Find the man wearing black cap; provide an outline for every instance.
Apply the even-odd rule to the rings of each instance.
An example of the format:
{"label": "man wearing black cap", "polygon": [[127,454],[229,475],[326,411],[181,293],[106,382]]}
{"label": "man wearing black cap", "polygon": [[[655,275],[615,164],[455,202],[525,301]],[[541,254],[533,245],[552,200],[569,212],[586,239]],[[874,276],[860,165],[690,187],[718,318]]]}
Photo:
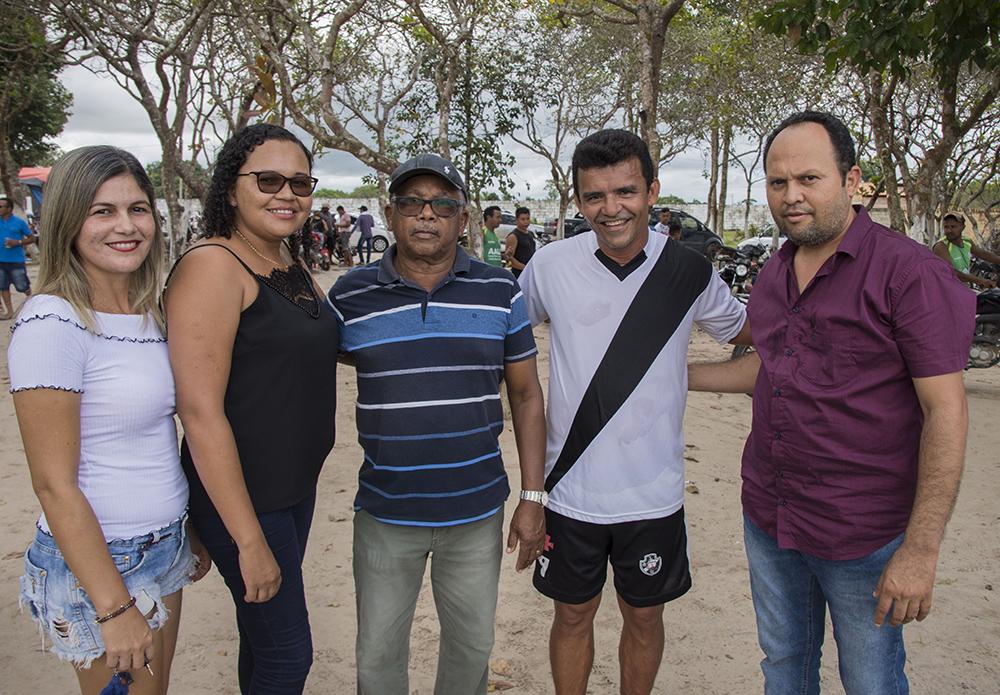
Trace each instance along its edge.
{"label": "man wearing black cap", "polygon": [[536,349],[520,288],[509,272],[470,258],[456,242],[468,219],[464,181],[449,160],[426,153],[401,164],[392,175],[385,215],[397,239],[378,264],[361,267],[340,278],[328,295],[341,329],[341,350],[353,358],[358,378],[357,427],[364,454],[355,504],[353,556],[358,622],[358,692],[363,695],[409,695],[407,668],[410,629],[427,559],[431,557],[431,578],[441,629],[436,695],[486,694],[501,559],[503,508],[509,489],[497,439],[505,424],[498,384],[506,382],[516,436],[523,492],[510,524],[507,551],[520,547],[516,567],[519,572],[541,555],[544,540],[543,473],[545,442],[543,401],[535,365]]}
{"label": "man wearing black cap", "polygon": [[947,212],[942,219],[944,235],[933,247],[933,252],[938,256],[951,264],[955,271],[956,275],[961,281],[987,288],[997,287],[993,280],[982,278],[971,273],[971,258],[975,257],[994,264],[1000,264],[1000,256],[983,249],[962,235],[965,224],[964,214],[957,212]]}

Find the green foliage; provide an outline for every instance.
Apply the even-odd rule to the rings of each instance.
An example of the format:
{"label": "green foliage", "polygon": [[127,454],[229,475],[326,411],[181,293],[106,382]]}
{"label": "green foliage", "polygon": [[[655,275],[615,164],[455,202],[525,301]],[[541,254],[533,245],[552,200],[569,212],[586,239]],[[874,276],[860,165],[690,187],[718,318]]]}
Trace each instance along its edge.
{"label": "green foliage", "polygon": [[939,76],[952,74],[963,65],[974,65],[981,69],[1000,69],[1000,4],[994,0],[899,0],[888,6],[883,0],[779,0],[755,16],[758,25],[769,33],[786,36],[804,53],[819,53],[824,59],[826,67],[831,73],[842,63],[851,64],[863,73],[886,70],[899,77],[907,77],[912,61],[927,61]]}
{"label": "green foliage", "polygon": [[[159,198],[165,197],[162,178],[162,161],[156,161],[145,166],[146,171],[154,188],[155,195]],[[193,165],[198,175],[207,181],[209,177],[209,171],[195,162]]]}
{"label": "green foliage", "polygon": [[340,189],[322,188],[315,190],[313,194],[314,198],[325,198],[340,199],[352,197],[351,194]]}
{"label": "green foliage", "polygon": [[353,189],[347,197],[354,198],[377,198],[379,194],[378,184],[364,183]]}
{"label": "green foliage", "polygon": [[680,205],[687,204],[686,200],[676,195],[670,195],[662,196],[658,198],[657,203],[663,205]]}
{"label": "green foliage", "polygon": [[9,159],[19,166],[47,165],[58,155],[58,148],[49,140],[61,132],[68,117],[72,96],[56,78],[63,65],[61,54],[46,43],[45,29],[38,15],[13,5],[4,15],[0,30],[0,115],[0,128],[4,134],[0,141],[7,142]]}

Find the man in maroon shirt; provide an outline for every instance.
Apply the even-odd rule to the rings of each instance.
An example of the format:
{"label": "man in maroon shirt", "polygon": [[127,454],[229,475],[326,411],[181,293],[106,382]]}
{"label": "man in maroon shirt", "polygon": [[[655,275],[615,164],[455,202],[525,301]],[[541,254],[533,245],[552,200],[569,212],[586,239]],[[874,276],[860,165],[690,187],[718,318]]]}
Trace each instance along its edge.
{"label": "man in maroon shirt", "polygon": [[908,693],[901,625],[929,614],[940,543],[956,496],[964,460],[967,408],[962,377],[974,326],[974,295],[956,281],[950,267],[926,248],[871,220],[865,208],[850,205],[861,178],[847,127],[827,113],[803,112],[787,118],[771,133],[764,150],[768,203],[775,221],[790,240],[761,270],[747,309],[757,353],[720,365],[691,365],[689,379],[693,390],[753,392],[753,420],[742,463],[745,541],[767,693],[819,693],[819,662],[827,606],[831,614],[845,693]]}

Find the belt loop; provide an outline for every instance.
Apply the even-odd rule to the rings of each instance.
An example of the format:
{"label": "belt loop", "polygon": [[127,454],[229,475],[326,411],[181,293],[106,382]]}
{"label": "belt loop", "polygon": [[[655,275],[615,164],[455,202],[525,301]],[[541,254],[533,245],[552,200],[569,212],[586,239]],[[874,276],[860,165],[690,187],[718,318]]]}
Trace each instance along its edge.
{"label": "belt loop", "polygon": [[150,542],[150,545],[157,543],[161,540],[161,529],[157,529],[151,533],[152,539]]}

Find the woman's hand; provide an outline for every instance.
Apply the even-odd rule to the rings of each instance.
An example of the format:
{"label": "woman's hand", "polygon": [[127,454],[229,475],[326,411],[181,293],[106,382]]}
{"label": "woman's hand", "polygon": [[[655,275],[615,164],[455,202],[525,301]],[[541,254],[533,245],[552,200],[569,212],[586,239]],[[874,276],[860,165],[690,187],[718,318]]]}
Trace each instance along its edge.
{"label": "woman's hand", "polygon": [[268,545],[262,541],[245,548],[239,548],[239,561],[241,573],[246,589],[244,600],[249,603],[263,603],[274,597],[280,588],[281,580],[281,572]]}
{"label": "woman's hand", "polygon": [[120,615],[99,625],[106,650],[106,661],[108,668],[120,671],[138,670],[154,658],[153,635],[146,619],[134,605]]}
{"label": "woman's hand", "polygon": [[200,539],[189,520],[187,523],[187,531],[192,553],[195,557],[195,565],[189,576],[192,582],[196,582],[203,578],[210,571],[212,564],[210,556],[206,548]]}

